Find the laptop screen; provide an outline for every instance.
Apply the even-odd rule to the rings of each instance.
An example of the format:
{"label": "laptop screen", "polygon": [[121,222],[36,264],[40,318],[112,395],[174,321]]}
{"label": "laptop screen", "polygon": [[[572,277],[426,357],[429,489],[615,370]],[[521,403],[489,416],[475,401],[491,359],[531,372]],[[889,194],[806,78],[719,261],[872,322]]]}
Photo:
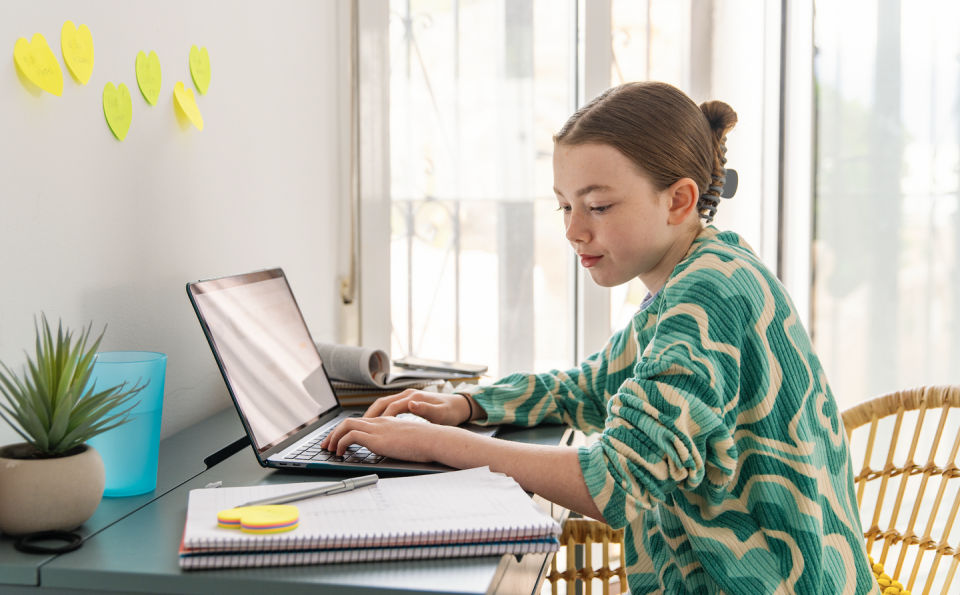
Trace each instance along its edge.
{"label": "laptop screen", "polygon": [[321,365],[321,360],[282,270],[275,269],[189,284],[189,288],[201,321],[205,326],[212,346],[218,357],[224,376],[247,423],[259,452],[264,452],[309,425],[337,406],[337,400]]}

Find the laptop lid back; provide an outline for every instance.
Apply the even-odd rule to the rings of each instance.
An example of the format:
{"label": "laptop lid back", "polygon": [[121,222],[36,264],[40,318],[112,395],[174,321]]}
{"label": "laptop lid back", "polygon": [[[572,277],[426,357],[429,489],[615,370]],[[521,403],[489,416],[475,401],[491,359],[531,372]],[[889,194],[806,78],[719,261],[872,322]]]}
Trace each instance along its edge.
{"label": "laptop lid back", "polygon": [[318,353],[283,271],[277,268],[245,274],[188,283],[187,291],[231,395],[261,463],[296,440],[299,436],[335,417],[341,410]]}

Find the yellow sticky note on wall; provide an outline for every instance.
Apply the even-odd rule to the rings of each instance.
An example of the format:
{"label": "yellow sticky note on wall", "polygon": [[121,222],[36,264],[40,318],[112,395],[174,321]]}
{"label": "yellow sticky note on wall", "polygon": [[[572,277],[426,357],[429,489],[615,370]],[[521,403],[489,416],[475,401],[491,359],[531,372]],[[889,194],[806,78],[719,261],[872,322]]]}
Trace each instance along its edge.
{"label": "yellow sticky note on wall", "polygon": [[205,95],[208,89],[210,83],[211,75],[210,61],[208,52],[205,47],[198,49],[195,44],[190,48],[189,59],[191,75],[196,86],[201,95]]}
{"label": "yellow sticky note on wall", "polygon": [[175,84],[174,93],[174,99],[175,109],[179,109],[182,114],[194,124],[198,130],[202,131],[204,126],[203,119],[194,97],[193,91],[185,87],[181,80]]}
{"label": "yellow sticky note on wall", "polygon": [[65,21],[61,31],[61,46],[63,58],[68,69],[79,82],[86,85],[92,74],[94,63],[94,49],[92,35],[88,27],[83,23],[77,28],[72,21]]}
{"label": "yellow sticky note on wall", "polygon": [[132,101],[128,88],[122,82],[118,87],[114,87],[113,83],[109,82],[104,86],[103,97],[103,111],[109,127],[119,141],[123,141],[130,127],[132,119]]}
{"label": "yellow sticky note on wall", "polygon": [[14,50],[14,59],[17,67],[25,77],[39,88],[57,96],[62,96],[63,86],[63,78],[62,71],[56,57],[42,34],[36,33],[29,43],[24,37],[17,40]]}
{"label": "yellow sticky note on wall", "polygon": [[142,50],[137,54],[135,65],[137,81],[142,94],[148,103],[155,106],[161,90],[161,67],[159,59],[156,53],[152,50],[147,56]]}

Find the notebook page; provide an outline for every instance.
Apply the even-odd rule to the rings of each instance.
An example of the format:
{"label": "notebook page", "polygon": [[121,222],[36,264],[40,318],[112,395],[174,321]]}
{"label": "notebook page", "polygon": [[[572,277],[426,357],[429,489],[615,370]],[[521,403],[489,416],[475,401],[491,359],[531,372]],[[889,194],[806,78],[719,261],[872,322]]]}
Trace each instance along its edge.
{"label": "notebook page", "polygon": [[559,524],[537,506],[513,479],[482,468],[423,476],[382,479],[375,485],[344,493],[292,502],[300,510],[300,526],[287,533],[254,535],[217,527],[217,512],[251,501],[326,485],[322,482],[195,490],[190,492],[185,540],[187,549],[259,549],[381,547],[389,545],[418,545],[436,543],[474,543],[513,539],[531,539],[557,535],[560,531]]}

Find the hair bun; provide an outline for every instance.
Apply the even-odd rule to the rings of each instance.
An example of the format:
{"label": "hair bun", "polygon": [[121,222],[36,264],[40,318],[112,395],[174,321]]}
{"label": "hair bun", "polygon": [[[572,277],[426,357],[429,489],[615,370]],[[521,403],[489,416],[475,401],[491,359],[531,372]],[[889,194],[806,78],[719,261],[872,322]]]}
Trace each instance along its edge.
{"label": "hair bun", "polygon": [[[711,161],[711,182],[707,189],[700,194],[697,207],[701,217],[708,223],[712,223],[726,184],[728,171],[725,167],[727,160],[725,155],[727,150],[725,145],[727,132],[737,123],[738,119],[736,112],[727,104],[721,101],[712,100],[702,103],[699,108],[705,117],[713,135],[712,144],[713,157]],[[733,196],[732,192],[727,195],[728,198]]]}
{"label": "hair bun", "polygon": [[728,104],[721,101],[711,100],[701,104],[700,109],[706,118],[713,133],[719,139],[725,136],[729,130],[735,126],[738,121],[738,117],[736,113]]}

